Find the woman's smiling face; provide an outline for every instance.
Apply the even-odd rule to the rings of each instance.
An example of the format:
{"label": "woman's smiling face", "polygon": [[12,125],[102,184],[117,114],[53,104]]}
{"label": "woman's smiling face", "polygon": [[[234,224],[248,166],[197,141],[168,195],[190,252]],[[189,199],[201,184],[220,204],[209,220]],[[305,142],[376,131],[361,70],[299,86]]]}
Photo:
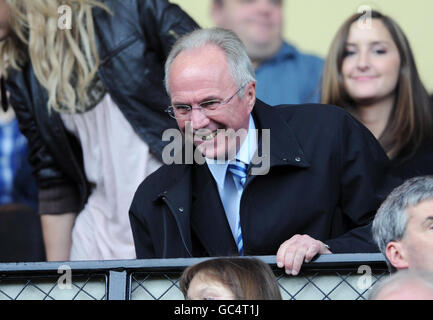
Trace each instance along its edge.
{"label": "woman's smiling face", "polygon": [[351,25],[346,43],[345,56],[342,63],[342,75],[345,88],[348,94],[357,104],[365,101],[374,102],[394,96],[398,84],[400,69],[400,57],[398,49],[389,32],[383,23],[378,19],[373,19],[370,28],[361,28],[356,21]]}

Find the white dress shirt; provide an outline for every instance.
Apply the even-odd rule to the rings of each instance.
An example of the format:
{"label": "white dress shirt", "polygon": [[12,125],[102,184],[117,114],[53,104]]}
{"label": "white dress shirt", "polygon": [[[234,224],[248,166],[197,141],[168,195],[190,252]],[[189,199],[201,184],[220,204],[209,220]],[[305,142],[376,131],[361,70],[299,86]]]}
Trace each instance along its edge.
{"label": "white dress shirt", "polygon": [[[217,184],[220,197],[235,241],[237,237],[237,228],[240,216],[239,217],[240,203],[243,189],[238,180],[233,178],[232,174],[229,172],[227,175],[227,169],[230,161],[221,162],[221,161],[206,158],[206,162]],[[249,165],[257,149],[257,139],[256,128],[252,116],[250,115],[248,132],[247,136],[236,155],[236,159],[237,159]]]}

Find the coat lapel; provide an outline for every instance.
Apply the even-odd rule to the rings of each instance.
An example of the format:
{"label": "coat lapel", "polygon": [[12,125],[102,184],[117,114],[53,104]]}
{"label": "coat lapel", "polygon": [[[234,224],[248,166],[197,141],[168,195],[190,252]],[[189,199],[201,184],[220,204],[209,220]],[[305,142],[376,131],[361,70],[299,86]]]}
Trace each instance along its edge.
{"label": "coat lapel", "polygon": [[194,166],[193,180],[193,195],[191,217],[192,228],[204,248],[209,256],[228,256],[237,255],[237,248],[232,234],[227,219],[219,194],[216,184],[206,164]]}
{"label": "coat lapel", "polygon": [[[192,196],[191,189],[192,182],[191,181],[191,166],[182,166],[185,170],[181,170],[181,177],[167,189],[159,192],[154,201],[160,199],[166,203],[175,220],[185,249],[192,258],[193,255],[192,251],[191,228],[190,220],[191,212],[191,200]],[[178,251],[172,243],[171,245],[175,255]]]}

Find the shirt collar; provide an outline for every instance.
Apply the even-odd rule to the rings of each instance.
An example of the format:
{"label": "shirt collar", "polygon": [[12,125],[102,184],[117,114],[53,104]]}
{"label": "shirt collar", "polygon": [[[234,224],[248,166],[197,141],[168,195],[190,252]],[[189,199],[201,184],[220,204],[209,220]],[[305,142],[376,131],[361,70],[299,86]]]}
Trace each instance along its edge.
{"label": "shirt collar", "polygon": [[235,158],[243,162],[248,165],[249,164],[257,149],[257,140],[256,129],[254,121],[252,116],[250,115],[248,132],[247,137],[243,143],[242,144]]}
{"label": "shirt collar", "polygon": [[[242,144],[235,158],[247,164],[249,164],[255,153],[257,149],[257,140],[256,127],[252,116],[250,114],[248,132],[246,138]],[[223,186],[224,184],[226,174],[228,165],[229,165],[230,161],[223,162],[211,159],[205,158],[206,162],[215,180],[219,186]]]}

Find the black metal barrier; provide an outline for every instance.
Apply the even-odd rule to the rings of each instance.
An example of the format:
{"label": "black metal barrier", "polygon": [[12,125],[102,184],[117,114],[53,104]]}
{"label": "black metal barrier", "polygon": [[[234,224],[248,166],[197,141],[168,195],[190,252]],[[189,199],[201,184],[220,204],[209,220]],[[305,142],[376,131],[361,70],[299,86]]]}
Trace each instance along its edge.
{"label": "black metal barrier", "polygon": [[[178,286],[179,276],[186,267],[209,258],[193,258],[189,259],[162,259],[95,261],[20,263],[6,263],[0,264],[0,300],[158,300],[177,300],[183,298]],[[321,256],[309,263],[303,265],[300,275],[295,277],[286,275],[282,270],[276,267],[275,256],[261,256],[257,257],[270,265],[278,280],[283,299],[292,300],[359,300],[368,299],[369,290],[380,278],[390,275],[384,257],[380,254],[332,254]]]}

